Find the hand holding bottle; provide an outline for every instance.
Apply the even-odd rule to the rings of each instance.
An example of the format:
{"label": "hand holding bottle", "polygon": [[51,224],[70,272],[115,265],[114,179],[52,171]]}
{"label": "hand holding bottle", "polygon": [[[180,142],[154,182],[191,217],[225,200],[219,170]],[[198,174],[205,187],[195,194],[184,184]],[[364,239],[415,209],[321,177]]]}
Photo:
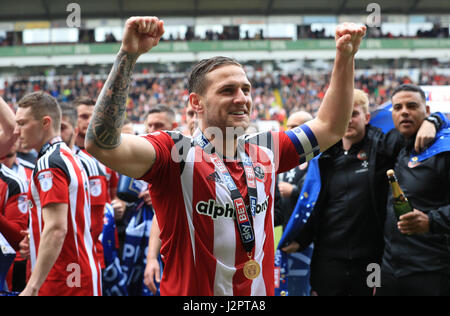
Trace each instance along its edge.
{"label": "hand holding bottle", "polygon": [[413,211],[413,209],[404,193],[399,184],[396,176],[394,170],[391,169],[387,171],[387,176],[391,187],[394,200],[393,201],[393,205],[395,214],[398,220],[399,220],[401,216],[408,213]]}
{"label": "hand holding bottle", "polygon": [[398,228],[401,233],[409,235],[414,234],[421,234],[429,232],[429,220],[428,216],[424,213],[414,208],[413,212],[410,212],[401,216],[400,215],[400,220],[397,224]]}

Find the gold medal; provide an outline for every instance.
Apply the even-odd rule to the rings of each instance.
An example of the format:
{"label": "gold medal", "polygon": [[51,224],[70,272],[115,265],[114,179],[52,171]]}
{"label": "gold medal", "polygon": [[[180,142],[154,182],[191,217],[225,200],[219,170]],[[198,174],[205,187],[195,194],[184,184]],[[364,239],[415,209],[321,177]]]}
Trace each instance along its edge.
{"label": "gold medal", "polygon": [[260,267],[258,263],[255,260],[251,259],[245,263],[243,269],[244,276],[248,279],[252,280],[258,277],[260,273]]}

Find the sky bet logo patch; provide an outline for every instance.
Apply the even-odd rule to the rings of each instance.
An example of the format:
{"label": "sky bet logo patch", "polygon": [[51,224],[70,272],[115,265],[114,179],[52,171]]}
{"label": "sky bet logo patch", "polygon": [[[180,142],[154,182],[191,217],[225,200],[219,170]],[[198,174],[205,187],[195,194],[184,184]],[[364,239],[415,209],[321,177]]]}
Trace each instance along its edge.
{"label": "sky bet logo patch", "polygon": [[[215,200],[210,199],[208,202],[201,201],[196,204],[196,210],[198,214],[209,216],[214,220],[218,219],[220,217],[232,219],[235,219],[235,213],[233,205],[230,203],[226,203],[225,206],[218,204],[216,204]],[[260,204],[256,204],[255,211],[255,216],[261,213],[265,213],[268,207],[268,196],[265,201]]]}

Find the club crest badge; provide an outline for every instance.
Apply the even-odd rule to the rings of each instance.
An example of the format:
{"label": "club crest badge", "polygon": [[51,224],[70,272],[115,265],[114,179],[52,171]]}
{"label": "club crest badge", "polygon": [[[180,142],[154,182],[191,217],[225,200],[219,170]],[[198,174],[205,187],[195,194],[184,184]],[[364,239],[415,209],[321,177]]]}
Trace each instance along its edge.
{"label": "club crest badge", "polygon": [[259,182],[265,182],[266,180],[266,174],[262,165],[257,163],[258,164],[255,164],[254,170],[256,178]]}
{"label": "club crest badge", "polygon": [[306,162],[304,163],[300,165],[299,164],[299,169],[302,170],[306,170],[308,167],[308,162]]}
{"label": "club crest badge", "polygon": [[53,175],[51,171],[44,171],[38,175],[38,179],[40,184],[41,189],[43,192],[47,192],[52,188],[53,184]]}
{"label": "club crest badge", "polygon": [[417,156],[413,156],[415,157],[412,157],[408,163],[408,167],[410,168],[414,168],[421,164],[421,162],[419,161]]}
{"label": "club crest badge", "polygon": [[364,161],[368,159],[367,153],[363,150],[362,150],[357,154],[357,158],[360,160]]}
{"label": "club crest badge", "polygon": [[102,192],[102,188],[101,181],[100,179],[90,179],[89,182],[89,184],[91,196],[95,197],[99,197],[100,196]]}
{"label": "club crest badge", "polygon": [[18,208],[22,214],[26,214],[28,211],[28,205],[29,207],[28,198],[25,196],[19,196],[18,199]]}

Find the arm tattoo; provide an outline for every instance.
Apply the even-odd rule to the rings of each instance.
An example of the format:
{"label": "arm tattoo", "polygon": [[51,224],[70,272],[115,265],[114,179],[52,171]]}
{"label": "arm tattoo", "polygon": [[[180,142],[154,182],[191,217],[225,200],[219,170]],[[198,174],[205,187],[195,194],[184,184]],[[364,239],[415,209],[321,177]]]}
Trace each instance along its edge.
{"label": "arm tattoo", "polygon": [[86,141],[95,143],[99,148],[108,150],[113,149],[119,146],[121,141],[121,131],[125,117],[126,104],[131,78],[132,71],[139,55],[120,51],[115,61],[111,71],[100,94],[95,107],[93,116],[89,125],[86,135]]}

